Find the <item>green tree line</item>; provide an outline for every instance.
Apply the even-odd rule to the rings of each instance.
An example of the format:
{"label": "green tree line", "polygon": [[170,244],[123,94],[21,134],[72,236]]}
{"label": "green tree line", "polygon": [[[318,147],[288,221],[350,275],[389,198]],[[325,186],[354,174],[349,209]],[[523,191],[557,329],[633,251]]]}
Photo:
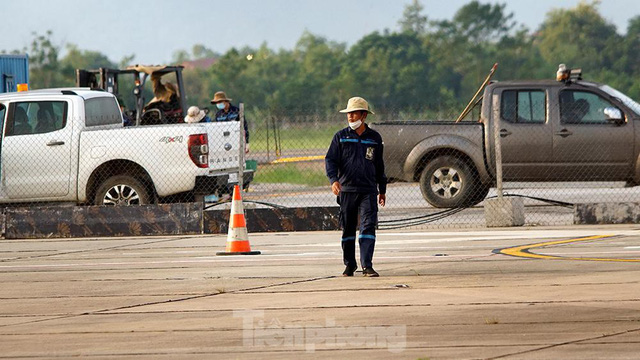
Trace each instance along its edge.
{"label": "green tree line", "polygon": [[[216,56],[216,61],[209,69],[189,69],[184,72],[188,103],[207,107],[214,91],[223,90],[236,101],[243,101],[250,110],[278,114],[326,114],[344,106],[349,97],[357,95],[367,98],[377,112],[391,116],[409,116],[429,111],[433,114],[460,108],[468,101],[495,62],[500,63],[495,79],[546,79],[554,77],[558,64],[582,68],[585,79],[607,83],[636,99],[640,98],[640,17],[636,16],[626,24],[616,24],[627,31],[623,34],[616,32],[616,25],[603,18],[599,11],[599,1],[583,2],[573,8],[551,10],[537,29],[531,30],[513,20],[513,13],[506,13],[506,4],[485,4],[474,0],[460,8],[450,20],[432,20],[419,0],[415,0],[406,7],[397,29],[370,33],[350,46],[307,32],[303,33],[293,49],[274,50],[264,44],[258,48],[233,48],[222,54],[217,54],[201,44],[195,45],[191,51],[179,50],[174,55],[174,63]],[[34,34],[34,40],[26,50],[31,57],[31,88],[74,86],[76,68],[117,67],[133,63],[134,55],[127,57],[116,63],[100,52],[82,50],[73,45],[67,45],[65,55],[60,57],[61,47],[52,42],[53,33],[42,35]]]}

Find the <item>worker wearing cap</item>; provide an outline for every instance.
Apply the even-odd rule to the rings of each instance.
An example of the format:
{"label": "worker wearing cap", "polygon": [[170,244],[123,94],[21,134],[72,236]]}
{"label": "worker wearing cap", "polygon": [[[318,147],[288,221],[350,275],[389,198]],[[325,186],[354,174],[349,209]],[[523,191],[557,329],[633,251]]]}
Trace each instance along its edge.
{"label": "worker wearing cap", "polygon": [[377,222],[378,204],[384,206],[386,202],[386,188],[387,180],[384,172],[383,151],[383,142],[379,133],[369,128],[365,123],[368,114],[374,114],[369,108],[367,101],[360,97],[354,97],[348,100],[347,108],[339,112],[346,113],[349,126],[337,132],[334,136],[325,158],[326,172],[331,184],[332,192],[338,196],[338,202],[340,206],[340,222],[342,229],[342,245],[345,268],[342,276],[352,276],[357,268],[355,253],[356,228],[358,223],[358,214],[360,218],[360,228],[358,239],[360,250],[360,259],[364,276],[377,277],[378,273],[373,269],[372,260],[376,238],[375,233]]}
{"label": "worker wearing cap", "polygon": [[[239,121],[239,108],[233,105],[229,102],[233,99],[227,98],[226,94],[222,91],[219,91],[214,94],[214,98],[210,102],[215,105],[218,111],[215,113],[214,121]],[[248,153],[250,148],[249,145],[249,133],[246,118],[244,122],[245,138],[245,153]]]}

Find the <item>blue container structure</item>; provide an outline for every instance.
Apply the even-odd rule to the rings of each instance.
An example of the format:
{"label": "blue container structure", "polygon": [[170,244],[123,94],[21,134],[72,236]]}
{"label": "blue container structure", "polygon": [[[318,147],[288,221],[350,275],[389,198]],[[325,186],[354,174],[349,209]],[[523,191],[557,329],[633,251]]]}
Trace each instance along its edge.
{"label": "blue container structure", "polygon": [[28,84],[29,80],[28,57],[27,55],[10,55],[4,54],[0,56],[0,93],[17,91],[17,84]]}

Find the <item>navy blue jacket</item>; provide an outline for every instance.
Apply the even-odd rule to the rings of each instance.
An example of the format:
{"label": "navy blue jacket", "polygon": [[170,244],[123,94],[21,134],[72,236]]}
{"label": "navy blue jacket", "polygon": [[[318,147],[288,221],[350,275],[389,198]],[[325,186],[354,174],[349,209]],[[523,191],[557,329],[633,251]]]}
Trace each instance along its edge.
{"label": "navy blue jacket", "polygon": [[[216,122],[225,121],[239,121],[239,108],[230,104],[228,113],[223,109],[216,112],[214,119]],[[244,127],[245,133],[245,143],[249,143],[249,133],[248,126],[245,115]]]}
{"label": "navy blue jacket", "polygon": [[363,193],[372,192],[386,193],[387,178],[384,172],[383,151],[383,142],[380,134],[365,124],[366,129],[360,136],[349,127],[339,130],[334,136],[325,158],[326,172],[331,184],[338,180],[343,192],[359,192]]}

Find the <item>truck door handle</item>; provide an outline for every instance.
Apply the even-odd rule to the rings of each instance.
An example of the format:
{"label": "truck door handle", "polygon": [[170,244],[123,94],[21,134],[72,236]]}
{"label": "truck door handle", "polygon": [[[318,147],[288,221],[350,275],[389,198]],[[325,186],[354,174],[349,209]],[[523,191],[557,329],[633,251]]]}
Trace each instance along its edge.
{"label": "truck door handle", "polygon": [[505,129],[501,129],[500,132],[500,137],[505,137],[512,134],[513,133]]}
{"label": "truck door handle", "polygon": [[49,142],[48,141],[47,146],[56,146],[63,145],[66,143],[63,141],[59,141],[53,140]]}
{"label": "truck door handle", "polygon": [[561,131],[555,133],[555,135],[558,135],[564,138],[565,138],[573,134],[574,133],[566,129],[562,129]]}
{"label": "truck door handle", "polygon": [[230,136],[230,132],[228,131],[224,131],[223,134],[223,136],[227,137]]}

